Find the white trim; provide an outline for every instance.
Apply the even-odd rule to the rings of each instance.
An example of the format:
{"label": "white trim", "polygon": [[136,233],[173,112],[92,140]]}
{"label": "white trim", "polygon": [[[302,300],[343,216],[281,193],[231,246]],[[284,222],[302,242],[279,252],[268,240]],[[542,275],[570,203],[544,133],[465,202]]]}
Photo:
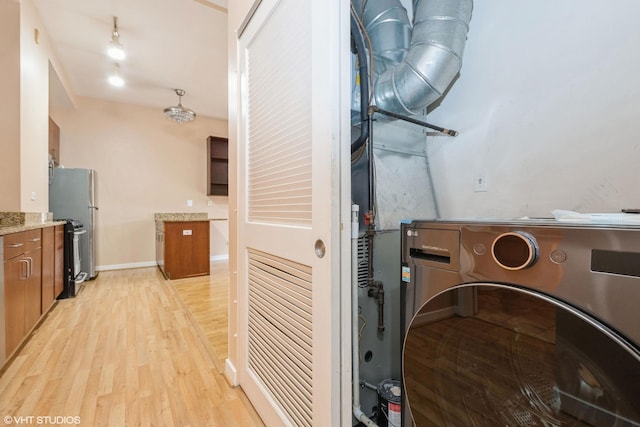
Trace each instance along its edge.
{"label": "white trim", "polygon": [[114,270],[127,269],[147,267],[154,267],[157,265],[156,261],[149,261],[145,262],[141,262],[122,264],[118,264],[106,265],[96,266],[96,271],[103,271]]}
{"label": "white trim", "polygon": [[[142,262],[121,264],[117,264],[96,266],[96,271],[106,271],[113,270],[128,269],[149,267],[153,267],[157,265],[156,261],[145,261],[147,262]],[[229,257],[228,254],[224,254],[220,255],[214,255],[210,257],[210,261],[219,261],[228,260]]]}
{"label": "white trim", "polygon": [[224,374],[229,383],[234,387],[238,386],[237,375],[237,371],[231,360],[227,358],[226,360],[225,358],[225,369]]}

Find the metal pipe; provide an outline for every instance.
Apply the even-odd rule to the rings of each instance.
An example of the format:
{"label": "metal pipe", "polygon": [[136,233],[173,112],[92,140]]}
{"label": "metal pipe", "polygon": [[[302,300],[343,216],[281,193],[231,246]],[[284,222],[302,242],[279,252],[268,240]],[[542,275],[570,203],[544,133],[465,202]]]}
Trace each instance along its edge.
{"label": "metal pipe", "polygon": [[364,380],[361,380],[360,384],[361,386],[370,390],[376,391],[377,393],[377,388],[376,386],[369,383]]}
{"label": "metal pipe", "polygon": [[368,109],[369,101],[369,75],[367,65],[367,57],[363,37],[353,12],[351,14],[351,37],[354,43],[359,65],[360,89],[361,96],[360,99],[360,116],[361,122],[359,138],[351,144],[351,154],[355,153],[367,140],[369,135],[369,113]]}
{"label": "metal pipe", "polygon": [[[366,148],[367,148],[367,164],[369,195],[368,208],[369,224],[370,226],[367,231],[374,226],[375,222],[376,203],[375,198],[375,168],[373,152],[373,144],[368,144]],[[369,119],[369,137],[371,141],[373,137],[373,121]],[[373,248],[369,248],[370,250]]]}
{"label": "metal pipe", "polygon": [[405,121],[422,126],[427,128],[432,129],[447,135],[456,137],[458,135],[458,131],[448,129],[444,128],[422,121],[408,117],[385,110],[382,109],[377,106],[371,106],[370,111],[375,113],[379,113],[387,116]]}
{"label": "metal pipe", "polygon": [[383,333],[385,329],[384,322],[384,287],[383,282],[379,281],[374,281],[370,284],[371,288],[368,292],[368,296],[375,299],[378,307],[378,323],[377,328],[379,333]]}

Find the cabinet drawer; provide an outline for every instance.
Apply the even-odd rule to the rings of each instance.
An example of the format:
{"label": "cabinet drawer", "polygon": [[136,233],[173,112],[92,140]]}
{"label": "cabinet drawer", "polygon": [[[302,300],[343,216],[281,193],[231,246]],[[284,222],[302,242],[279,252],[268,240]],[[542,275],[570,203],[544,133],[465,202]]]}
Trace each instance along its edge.
{"label": "cabinet drawer", "polygon": [[42,244],[41,239],[42,239],[41,228],[27,231],[9,234],[4,236],[4,260],[9,260],[28,251],[32,251],[41,248]]}
{"label": "cabinet drawer", "polygon": [[24,243],[25,251],[29,251],[36,250],[42,247],[42,229],[35,229],[23,232],[24,236]]}
{"label": "cabinet drawer", "polygon": [[23,232],[8,234],[4,236],[4,260],[8,260],[13,258],[24,253],[25,251],[24,236]]}

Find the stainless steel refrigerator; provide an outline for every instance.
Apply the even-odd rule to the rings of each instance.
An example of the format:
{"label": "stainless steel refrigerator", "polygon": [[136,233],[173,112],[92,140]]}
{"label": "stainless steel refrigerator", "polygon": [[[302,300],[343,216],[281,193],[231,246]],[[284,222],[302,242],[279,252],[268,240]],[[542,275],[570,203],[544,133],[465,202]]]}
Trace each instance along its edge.
{"label": "stainless steel refrigerator", "polygon": [[96,172],[91,169],[61,168],[54,168],[49,185],[49,210],[53,215],[53,219],[73,219],[79,221],[84,227],[87,232],[80,236],[80,255],[81,271],[87,273],[90,279],[96,278],[95,253],[96,212],[97,208],[95,198],[95,186]]}

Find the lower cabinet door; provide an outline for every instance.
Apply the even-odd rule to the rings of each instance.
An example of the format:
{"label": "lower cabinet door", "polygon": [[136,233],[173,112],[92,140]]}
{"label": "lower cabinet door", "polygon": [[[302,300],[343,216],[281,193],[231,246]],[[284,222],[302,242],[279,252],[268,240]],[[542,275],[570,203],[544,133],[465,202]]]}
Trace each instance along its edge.
{"label": "lower cabinet door", "polygon": [[164,234],[164,270],[165,274],[169,279],[173,279],[204,275],[210,274],[209,235],[209,221],[194,221],[192,222],[166,222]]}
{"label": "lower cabinet door", "polygon": [[30,264],[29,278],[25,282],[24,294],[25,298],[24,304],[25,310],[25,327],[23,335],[26,335],[37,322],[41,316],[42,310],[42,290],[41,286],[42,274],[41,270],[42,266],[42,252],[40,248],[24,254]]}
{"label": "lower cabinet door", "polygon": [[4,262],[5,276],[5,293],[4,297],[5,313],[5,348],[7,357],[14,351],[21,341],[24,336],[25,326],[25,316],[24,291],[27,275],[27,261],[22,257],[18,257]]}

